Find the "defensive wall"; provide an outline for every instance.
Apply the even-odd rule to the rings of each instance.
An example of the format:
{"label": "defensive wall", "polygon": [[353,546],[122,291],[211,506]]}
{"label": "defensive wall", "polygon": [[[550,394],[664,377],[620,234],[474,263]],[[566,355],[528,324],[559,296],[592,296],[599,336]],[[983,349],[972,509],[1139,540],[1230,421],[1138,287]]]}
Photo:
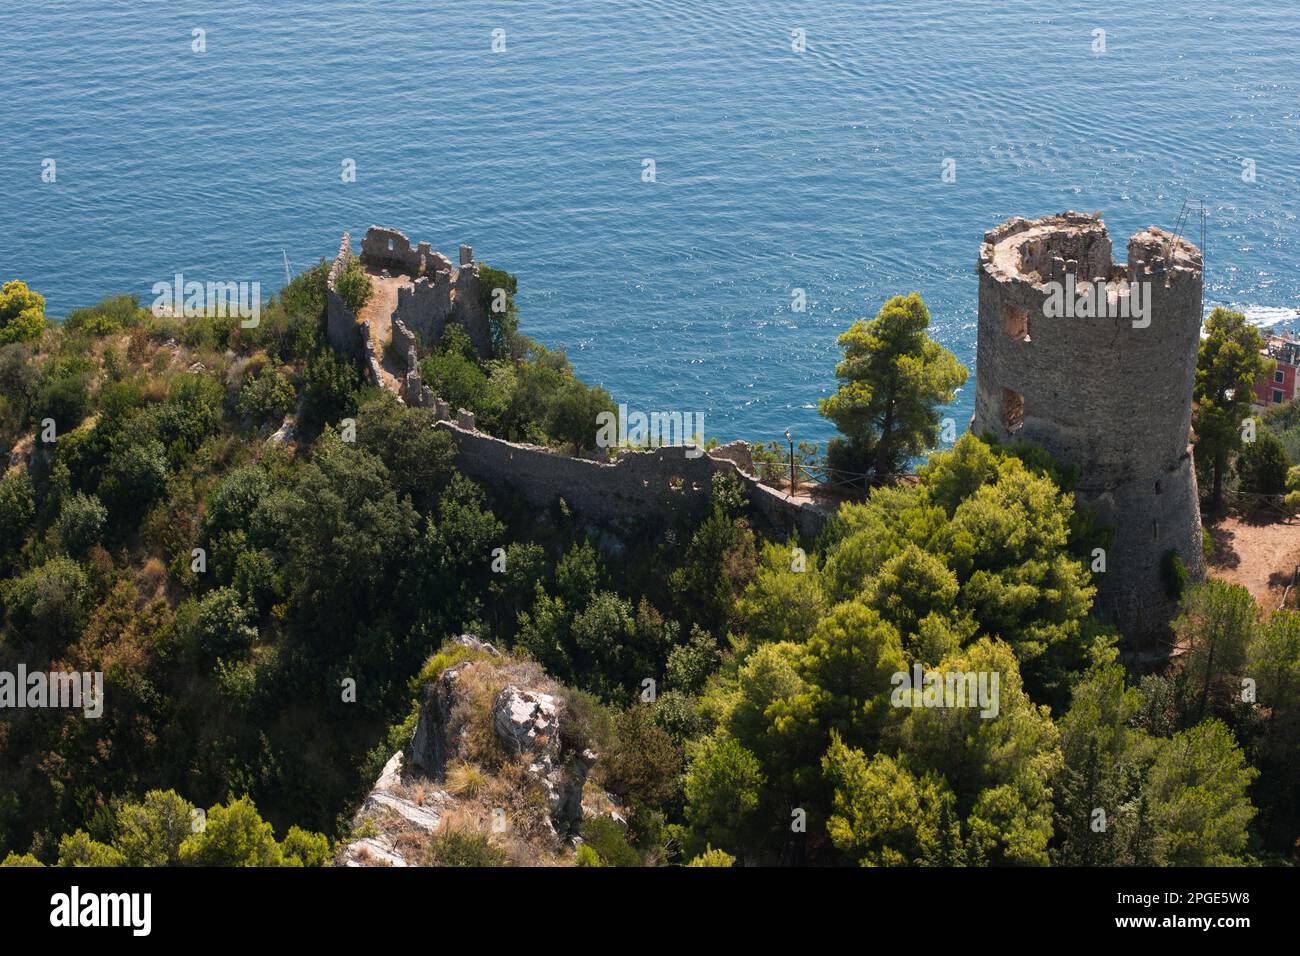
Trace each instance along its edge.
{"label": "defensive wall", "polygon": [[491,486],[509,489],[537,508],[548,508],[561,498],[576,514],[603,523],[631,516],[654,517],[678,507],[697,517],[709,512],[713,474],[732,474],[747,491],[753,514],[773,532],[813,538],[823,529],[828,513],[806,499],[795,498],[760,483],[753,473],[747,444],[738,441],[703,453],[689,446],[662,447],[647,451],[624,450],[609,462],[571,457],[542,446],[504,441],[476,430],[473,414],[461,409],[453,422],[445,402],[436,401],[437,426],[449,432],[458,447],[457,468]]}

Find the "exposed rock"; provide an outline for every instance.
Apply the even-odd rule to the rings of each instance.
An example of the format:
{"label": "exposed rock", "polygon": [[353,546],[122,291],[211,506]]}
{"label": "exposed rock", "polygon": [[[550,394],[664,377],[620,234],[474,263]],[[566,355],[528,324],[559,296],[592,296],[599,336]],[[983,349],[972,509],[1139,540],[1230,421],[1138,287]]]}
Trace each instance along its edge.
{"label": "exposed rock", "polygon": [[284,418],[282,423],[278,429],[268,437],[268,441],[275,443],[285,443],[295,441],[298,437],[298,433],[296,429],[296,420],[294,416],[290,415]]}
{"label": "exposed rock", "polygon": [[559,752],[557,707],[555,699],[552,695],[530,692],[508,684],[498,695],[492,709],[494,726],[499,737],[516,754],[534,756],[534,765],[542,765],[548,771],[552,768]]}
{"label": "exposed rock", "polygon": [[498,694],[492,709],[493,725],[499,738],[511,751],[529,760],[528,768],[546,790],[549,809],[553,824],[569,827],[582,820],[582,792],[587,777],[598,756],[589,750],[561,755],[559,706],[556,698],[548,694],[531,692],[509,684]]}
{"label": "exposed rock", "polygon": [[407,867],[408,863],[401,855],[378,838],[368,837],[355,841],[348,845],[339,864],[350,867],[376,866]]}
{"label": "exposed rock", "polygon": [[29,462],[33,456],[36,446],[36,433],[21,437],[15,444],[8,455],[7,472],[14,472],[20,471],[27,467]]}
{"label": "exposed rock", "polygon": [[500,657],[501,655],[494,645],[489,642],[482,641],[476,637],[468,634],[464,634],[455,638],[452,643],[473,650],[482,651],[487,653],[494,657]]}
{"label": "exposed rock", "polygon": [[[505,811],[491,801],[500,800],[500,782],[519,779],[510,773],[522,773],[534,779],[546,796],[544,808],[536,794],[523,820],[529,833],[518,836],[518,841],[533,841],[533,854],[554,858],[563,852],[567,838],[585,816],[601,815],[598,807],[613,806],[611,797],[585,783],[598,758],[593,750],[565,747],[561,733],[566,714],[563,688],[548,679],[535,663],[504,657],[494,646],[471,635],[462,635],[445,645],[442,653],[459,648],[473,655],[448,667],[423,687],[415,730],[406,751],[393,755],[353,819],[356,838],[339,853],[339,865],[417,865],[419,850],[453,813],[459,826],[480,824],[480,831],[495,830],[493,823]],[[465,773],[496,773],[492,798],[462,785]],[[499,770],[503,752],[508,769],[514,759],[523,764],[508,773]],[[451,769],[454,774],[455,795],[447,790]],[[479,761],[497,770],[483,771]],[[490,733],[486,751],[484,732]]]}
{"label": "exposed rock", "polygon": [[365,835],[347,844],[338,861],[345,866],[411,866],[403,847],[403,837],[412,833],[424,835],[432,834],[440,825],[448,810],[454,807],[455,800],[443,790],[419,786],[408,786],[403,780],[403,755],[399,752],[389,760],[374,788],[366,798],[354,819],[357,832]]}

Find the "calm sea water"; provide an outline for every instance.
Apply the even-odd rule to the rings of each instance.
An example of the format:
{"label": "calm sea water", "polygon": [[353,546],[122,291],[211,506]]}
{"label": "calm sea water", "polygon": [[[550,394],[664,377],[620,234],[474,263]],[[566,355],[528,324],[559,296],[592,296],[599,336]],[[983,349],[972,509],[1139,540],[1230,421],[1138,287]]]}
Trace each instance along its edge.
{"label": "calm sea water", "polygon": [[[22,277],[46,296],[56,316],[116,290],[141,293],[180,270],[190,278],[260,281],[267,293],[283,283],[283,254],[296,270],[335,250],[341,232],[387,223],[448,252],[469,241],[480,258],[519,274],[525,332],[568,352],[581,375],[641,410],[704,410],[707,432],[726,438],[827,437],[815,400],[834,388],[835,336],[894,294],[918,290],[931,308],[934,335],[973,365],[977,249],[983,231],[1010,215],[1101,209],[1118,245],[1146,224],[1172,225],[1185,198],[1205,199],[1209,214],[1207,303],[1241,306],[1265,322],[1297,315],[1300,287],[1300,11],[1191,1],[1142,11],[1078,2],[1065,11],[1017,0],[994,3],[728,0],[514,0],[490,3],[340,2],[82,2],[0,5],[0,279]],[[960,422],[971,412],[969,384],[953,409]],[[793,289],[807,290],[807,312],[790,310]],[[791,51],[791,30],[806,30],[807,52]],[[57,182],[41,182],[43,159],[57,161]],[[206,53],[192,53],[193,29],[206,30]],[[956,183],[941,181],[943,159],[956,160]],[[356,182],[341,182],[343,160],[356,161]],[[641,181],[645,158],[655,160],[657,183]],[[505,30],[505,53],[491,52],[495,29]],[[1255,161],[1255,182],[1242,181],[1243,158]],[[1106,30],[1106,53],[1092,51],[1096,29]]]}

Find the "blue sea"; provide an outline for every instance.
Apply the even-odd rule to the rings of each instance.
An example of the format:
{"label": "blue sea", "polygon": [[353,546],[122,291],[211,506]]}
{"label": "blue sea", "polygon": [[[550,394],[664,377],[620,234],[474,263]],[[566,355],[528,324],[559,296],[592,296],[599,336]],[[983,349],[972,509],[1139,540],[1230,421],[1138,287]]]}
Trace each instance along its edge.
{"label": "blue sea", "polygon": [[[266,294],[283,284],[285,256],[295,271],[335,252],[341,232],[388,224],[449,253],[468,241],[481,259],[518,274],[524,332],[569,354],[580,375],[637,409],[705,411],[707,433],[723,438],[823,440],[832,433],[815,404],[835,387],[836,336],[895,294],[919,291],[932,311],[932,334],[973,367],[976,318],[975,260],[983,231],[1009,216],[1101,210],[1119,247],[1146,224],[1172,226],[1185,199],[1206,203],[1207,306],[1234,305],[1262,322],[1286,322],[1300,303],[1300,9],[1288,4],[1073,4],[734,0],[511,0],[499,2],[75,2],[0,5],[0,279],[21,277],[46,296],[53,316],[120,290],[141,294],[180,271],[188,278],[260,281]],[[958,397],[953,417],[963,423],[971,411],[973,380]],[[791,310],[795,289],[806,290],[806,312]],[[41,181],[45,159],[55,160],[56,181]],[[343,182],[344,161],[355,161],[356,182]],[[654,160],[654,182],[643,181],[644,160]],[[950,158],[956,181],[940,175]]]}

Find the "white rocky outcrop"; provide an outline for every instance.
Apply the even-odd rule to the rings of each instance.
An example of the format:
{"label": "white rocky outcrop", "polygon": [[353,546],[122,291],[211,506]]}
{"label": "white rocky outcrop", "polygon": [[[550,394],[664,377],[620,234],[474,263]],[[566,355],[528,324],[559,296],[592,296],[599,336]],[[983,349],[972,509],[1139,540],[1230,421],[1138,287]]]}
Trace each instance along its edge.
{"label": "white rocky outcrop", "polygon": [[[471,792],[459,796],[448,791],[448,769],[473,765],[474,745],[482,746],[482,731],[488,728],[504,753],[517,760],[546,794],[545,819],[538,831],[548,853],[559,854],[585,816],[594,812],[582,804],[587,778],[598,757],[592,750],[566,747],[562,733],[566,711],[562,688],[550,681],[536,664],[504,657],[492,645],[465,634],[447,646],[467,650],[469,658],[447,668],[423,688],[416,728],[407,749],[392,756],[353,819],[355,838],[341,850],[337,863],[349,866],[416,866],[426,840],[454,814],[458,821],[490,819],[502,812]],[[613,805],[606,794],[600,793],[597,803]],[[481,726],[485,708],[489,728]]]}

